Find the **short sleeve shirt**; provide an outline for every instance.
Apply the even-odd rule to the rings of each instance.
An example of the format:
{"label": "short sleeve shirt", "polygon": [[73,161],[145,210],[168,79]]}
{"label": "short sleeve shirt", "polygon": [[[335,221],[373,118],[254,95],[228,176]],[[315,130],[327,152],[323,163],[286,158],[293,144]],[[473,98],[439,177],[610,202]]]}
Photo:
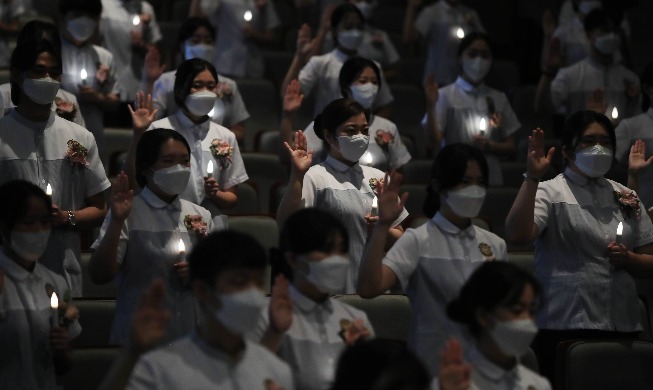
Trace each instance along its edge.
{"label": "short sleeve shirt", "polygon": [[[49,182],[53,190],[52,201],[63,210],[79,210],[86,207],[86,198],[99,194],[109,188],[110,184],[98,155],[94,137],[89,131],[73,123],[59,117],[53,113],[46,122],[31,122],[14,110],[8,115],[0,120],[0,184],[19,179],[28,181],[45,190]],[[64,277],[69,284],[73,297],[80,296],[82,292],[80,259],[82,254],[79,233],[70,229],[62,228],[52,230],[46,252],[41,261],[44,266]],[[69,140],[74,140],[87,149],[86,164],[71,161],[67,156]]]}
{"label": "short sleeve shirt", "polygon": [[[314,115],[321,113],[325,106],[332,101],[342,97],[339,82],[339,77],[340,71],[344,63],[349,57],[339,49],[335,49],[330,52],[323,55],[311,57],[307,64],[301,70],[298,77],[302,91],[306,94],[316,92],[315,99]],[[375,109],[389,104],[393,101],[393,97],[382,73],[381,76],[381,87],[374,102],[373,107]]]}
{"label": "short sleeve shirt", "polygon": [[[134,197],[132,209],[121,230],[116,261],[121,265],[118,277],[118,293],[116,301],[116,311],[112,326],[110,343],[127,344],[133,316],[141,297],[155,278],[160,278],[164,281],[166,294],[164,300],[164,305],[171,315],[166,334],[166,340],[171,340],[184,335],[192,330],[197,318],[194,311],[195,301],[189,289],[181,285],[174,269],[174,264],[185,260],[185,254],[179,254],[179,240],[184,241],[185,253],[189,253],[203,235],[186,226],[184,221],[187,216],[199,216],[206,225],[206,233],[214,229],[209,211],[195,204],[179,198],[169,204],[160,199],[145,187],[140,194]],[[98,237],[91,248],[97,250],[111,222],[111,212],[105,219]]]}
{"label": "short sleeve shirt", "polygon": [[294,390],[290,368],[276,356],[258,344],[245,340],[245,347],[240,356],[235,359],[208,345],[194,332],[170,345],[150,352],[141,357],[135,367],[127,386],[128,390],[182,389],[190,386],[194,389],[249,390],[266,390],[276,385],[285,390]]}
{"label": "short sleeve shirt", "polygon": [[[247,180],[248,178],[234,133],[222,126],[208,120],[200,124],[195,124],[180,110],[175,115],[153,122],[149,129],[160,128],[167,128],[179,132],[187,141],[191,149],[191,177],[185,191],[180,195],[182,199],[201,205],[209,210],[214,217],[222,214],[215,204],[206,198],[204,187],[204,179],[209,161],[213,161],[214,167],[214,176],[222,190],[230,188]],[[226,141],[233,149],[229,162],[214,156],[211,150],[211,142],[214,140]]]}
{"label": "short sleeve shirt", "polygon": [[[348,327],[355,321],[361,322],[368,330],[373,338],[373,329],[364,312],[334,299],[330,298],[321,303],[313,301],[291,286],[289,291],[293,306],[293,318],[292,325],[286,332],[277,353],[285,362],[289,364],[294,374],[295,386],[297,390],[326,390],[330,388],[334,379],[338,358],[348,344],[346,340]],[[268,311],[267,307],[261,312],[261,319],[255,337],[257,341],[261,339],[269,324]]]}
{"label": "short sleeve shirt", "polygon": [[[77,108],[72,121],[82,127],[86,127],[84,119],[82,115],[80,106],[75,95],[62,89],[59,89],[55,97],[65,102],[70,102]],[[11,100],[11,83],[6,83],[1,85],[0,86],[0,118],[6,115],[16,107]],[[57,107],[56,101],[52,103],[52,111],[56,112]]]}
{"label": "short sleeve shirt", "polygon": [[624,270],[611,268],[607,255],[607,245],[616,239],[616,233],[619,222],[624,222],[622,241],[629,251],[653,242],[653,225],[640,201],[640,218],[625,214],[615,199],[614,191],[631,191],[620,184],[603,178],[589,180],[568,168],[564,173],[539,185],[535,203],[534,221],[540,233],[535,242],[535,275],[543,286],[543,296],[547,297],[538,313],[538,326],[543,329],[588,329],[627,332],[641,331],[639,305],[634,278]]}
{"label": "short sleeve shirt", "polygon": [[[222,98],[217,99],[212,112],[210,116],[213,121],[226,127],[230,127],[246,120],[250,116],[245,106],[237,85],[235,81],[222,75],[218,75],[218,83],[223,83],[231,91],[231,95],[226,95]],[[174,95],[175,71],[163,73],[154,83],[152,96],[153,100],[153,107],[159,110],[156,117],[161,118],[176,113],[179,108],[175,102]]]}
{"label": "short sleeve shirt", "polygon": [[[411,160],[411,156],[403,142],[395,123],[379,116],[373,115],[371,121],[369,129],[370,141],[367,150],[360,160],[361,164],[374,167],[382,171],[385,171],[398,169]],[[324,142],[315,133],[313,121],[303,130],[307,140],[307,149],[314,149],[313,162],[315,165],[324,160],[327,151],[324,147]]]}
{"label": "short sleeve shirt", "polygon": [[383,264],[392,270],[409,298],[413,309],[408,344],[434,376],[438,371],[440,354],[449,338],[455,336],[466,350],[471,340],[470,336],[463,326],[449,319],[446,313],[446,306],[458,296],[460,289],[472,273],[485,261],[507,260],[507,249],[505,241],[494,234],[473,225],[465,229],[459,229],[438,212],[429,222],[415,229],[408,229],[393,246],[383,259]]}
{"label": "short sleeve shirt", "polygon": [[[649,156],[653,155],[653,135],[650,130],[653,129],[653,109],[649,108],[646,112],[631,118],[627,118],[621,121],[615,130],[617,144],[615,158],[622,163],[627,164],[630,148],[637,139],[642,139],[646,144],[645,156]],[[639,186],[638,193],[646,208],[653,206],[653,166],[649,166],[639,171]]]}
{"label": "short sleeve shirt", "polygon": [[[330,212],[339,218],[347,228],[349,235],[349,255],[353,263],[347,280],[345,293],[355,293],[358,276],[358,271],[367,237],[367,224],[364,217],[371,212],[373,199],[375,195],[369,183],[369,179],[380,179],[384,177],[384,173],[377,169],[357,164],[351,167],[344,164],[329,156],[323,163],[311,167],[304,177],[302,192],[303,207],[317,207]],[[409,215],[405,209],[392,226],[398,225]]]}

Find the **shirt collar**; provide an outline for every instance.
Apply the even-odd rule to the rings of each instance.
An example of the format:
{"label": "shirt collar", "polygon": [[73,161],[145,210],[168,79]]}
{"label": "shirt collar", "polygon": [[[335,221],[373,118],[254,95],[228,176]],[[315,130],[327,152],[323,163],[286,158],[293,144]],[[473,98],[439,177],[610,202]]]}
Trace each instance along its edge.
{"label": "shirt collar", "polygon": [[594,183],[601,187],[605,187],[608,183],[604,177],[600,177],[596,179],[591,179],[584,176],[578,173],[567,167],[564,172],[565,177],[566,177],[572,182],[577,185],[581,187],[585,187],[586,185]]}
{"label": "shirt collar", "polygon": [[187,129],[191,129],[195,131],[200,130],[205,132],[209,130],[211,121],[208,119],[201,123],[194,123],[190,118],[186,116],[180,108],[175,115],[175,116],[182,128]]}
{"label": "shirt collar", "polygon": [[339,49],[337,48],[336,47],[333,51],[334,56],[339,60],[343,61],[343,62],[349,59],[349,55],[348,55]]}
{"label": "shirt collar", "polygon": [[34,270],[31,272],[22,267],[6,255],[3,250],[0,250],[0,268],[4,269],[5,273],[12,279],[18,281],[23,281],[33,275],[33,276],[38,278],[42,278],[42,271],[39,267],[39,263],[35,264]]}
{"label": "shirt collar", "polygon": [[55,120],[55,113],[51,112],[49,117],[46,121],[40,122],[36,122],[32,121],[25,117],[20,114],[16,108],[12,109],[9,114],[18,122],[23,125],[35,131],[43,131],[47,128],[50,127]]}
{"label": "shirt collar", "polygon": [[476,232],[473,224],[470,224],[470,226],[464,229],[460,229],[448,220],[438,211],[435,216],[431,220],[443,231],[453,235],[459,235],[466,236],[470,238],[474,238],[476,234],[474,233]]}
{"label": "shirt collar", "polygon": [[156,209],[164,209],[170,207],[178,211],[181,211],[181,202],[179,196],[178,196],[169,204],[164,201],[156,195],[146,186],[142,190],[140,194],[141,198],[150,206]]}
{"label": "shirt collar", "polygon": [[470,360],[473,364],[474,368],[479,374],[493,382],[498,383],[505,381],[513,383],[518,379],[518,364],[511,369],[507,371],[491,362],[479,351],[475,348],[471,348],[469,355]]}
{"label": "shirt collar", "polygon": [[344,173],[350,170],[357,172],[362,174],[362,169],[358,161],[352,166],[343,163],[334,158],[329,154],[325,160],[325,164],[326,163],[334,169],[339,172]]}
{"label": "shirt collar", "polygon": [[476,86],[473,85],[460,76],[459,75],[455,82],[456,86],[464,91],[468,93],[475,93],[479,92],[484,85],[484,84],[481,83],[480,85]]}
{"label": "shirt collar", "polygon": [[289,287],[289,294],[292,301],[295,306],[305,313],[309,313],[314,311],[320,307],[325,309],[329,312],[333,312],[333,306],[330,299],[328,298],[323,302],[319,303],[312,300],[304,295],[291,284]]}

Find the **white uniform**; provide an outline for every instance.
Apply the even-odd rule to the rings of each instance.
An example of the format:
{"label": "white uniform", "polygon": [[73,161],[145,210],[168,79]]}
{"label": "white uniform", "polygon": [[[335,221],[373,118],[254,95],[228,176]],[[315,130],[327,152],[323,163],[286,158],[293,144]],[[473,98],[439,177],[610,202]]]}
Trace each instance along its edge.
{"label": "white uniform", "polygon": [[[120,267],[118,278],[118,294],[116,302],[116,309],[111,332],[110,343],[119,344],[126,344],[129,340],[133,315],[142,296],[156,278],[162,278],[165,283],[166,296],[163,304],[171,314],[166,335],[167,341],[183,336],[193,329],[196,322],[195,301],[189,288],[181,285],[174,267],[175,263],[185,260],[185,255],[179,255],[178,244],[180,239],[184,241],[185,253],[189,253],[201,237],[199,233],[187,228],[184,222],[185,217],[199,215],[206,224],[207,233],[213,229],[210,213],[202,207],[177,197],[171,204],[166,203],[145,187],[140,194],[134,197],[132,209],[121,230],[116,260]],[[110,224],[112,213],[108,213],[99,235],[91,248],[95,250],[100,244]]]}
{"label": "white uniform", "polygon": [[[115,63],[117,79],[120,87],[119,92],[121,101],[130,102],[134,100],[137,91],[142,90],[142,74],[145,54],[141,53],[140,49],[134,50],[131,43],[131,31],[136,30],[143,30],[143,40],[147,43],[157,43],[162,37],[152,5],[146,1],[136,0],[102,0],[102,10],[100,26],[100,30],[102,37],[103,47],[113,54]],[[135,16],[142,13],[151,15],[151,20],[147,28],[142,25],[134,26],[133,21]]]}
{"label": "white uniform", "polygon": [[[476,88],[461,77],[457,78],[456,82],[440,89],[440,94],[436,106],[436,120],[438,129],[443,133],[443,145],[459,142],[471,145],[473,144],[473,136],[481,134],[480,125],[481,119],[485,120],[486,127],[485,136],[496,142],[514,134],[521,126],[505,94],[499,91],[482,84]],[[495,154],[485,153],[489,169],[489,184],[495,186],[503,185],[502,171],[498,157]],[[503,122],[501,128],[494,128],[490,126],[488,99],[493,101],[496,112],[501,115]]]}
{"label": "white uniform", "polygon": [[[222,75],[218,75],[218,83],[222,83],[232,91],[230,95],[226,95],[216,100],[211,118],[215,122],[228,128],[249,118],[250,116],[245,106],[237,85],[235,81]],[[153,108],[158,109],[157,118],[162,118],[166,116],[174,114],[179,109],[175,101],[174,96],[175,71],[163,73],[154,83],[152,96]]]}
{"label": "white uniform", "polygon": [[[25,0],[4,0],[0,5],[0,21],[4,23],[10,23],[17,19],[26,13],[27,9],[25,2]],[[6,36],[3,35],[0,39],[0,67],[10,67],[10,60],[12,52],[9,47],[9,43]]]}
{"label": "white uniform", "polygon": [[268,385],[276,384],[285,390],[294,390],[290,368],[276,356],[258,344],[245,340],[244,349],[236,359],[206,344],[194,331],[193,332],[169,346],[152,351],[141,357],[135,367],[127,386],[128,390],[182,389],[184,388],[201,389],[240,390],[266,390]]}
{"label": "white uniform", "polygon": [[576,14],[571,20],[564,24],[559,25],[553,33],[553,38],[560,40],[560,47],[564,60],[563,66],[567,66],[572,65],[582,60],[586,59],[589,54],[591,49],[591,45],[585,32],[583,23]]}
{"label": "white uniform", "polygon": [[[617,143],[615,158],[620,162],[626,164],[628,163],[630,148],[638,138],[646,142],[646,157],[653,155],[653,134],[650,133],[653,128],[653,108],[649,108],[646,112],[633,117],[622,120],[616,128],[615,131]],[[638,193],[646,208],[653,206],[653,166],[649,166],[639,171],[639,186]]]}
{"label": "white uniform", "polygon": [[461,343],[464,350],[468,350],[471,343],[471,338],[464,326],[449,319],[446,313],[446,306],[457,297],[461,288],[470,276],[484,261],[507,260],[507,249],[505,241],[494,234],[473,225],[465,229],[458,228],[438,212],[429,222],[415,229],[408,229],[383,258],[383,264],[392,270],[409,298],[413,309],[408,344],[434,376],[438,373],[440,354],[449,338],[455,336]]}
{"label": "white uniform", "polygon": [[[367,151],[361,158],[360,163],[364,165],[371,166],[382,171],[394,170],[398,169],[411,160],[411,156],[404,144],[394,122],[378,116],[372,115],[369,127],[370,140]],[[326,158],[327,150],[324,149],[324,141],[318,138],[313,127],[315,123],[311,122],[304,131],[307,141],[307,150],[314,149],[313,164],[318,164]],[[391,138],[388,144],[382,137],[383,133]]]}
{"label": "white uniform", "polygon": [[[52,202],[59,206],[61,210],[79,210],[87,207],[85,199],[101,193],[111,186],[99,157],[93,135],[87,130],[52,113],[46,122],[32,122],[23,117],[14,110],[8,115],[0,120],[0,184],[17,179],[29,181],[44,190],[49,182],[53,188]],[[81,247],[79,232],[65,226],[52,231],[45,254],[41,261],[43,265],[65,278],[72,292],[73,297],[82,296]],[[86,165],[74,162],[67,157],[69,140],[74,140],[87,149]]]}
{"label": "white uniform", "polygon": [[461,4],[453,8],[445,0],[440,0],[434,4],[425,7],[416,18],[415,27],[421,34],[424,40],[428,43],[424,77],[429,74],[433,74],[440,85],[445,85],[454,81],[459,73],[459,68],[457,52],[460,40],[456,35],[458,28],[462,28],[464,33],[468,34],[474,31],[485,32],[476,11]]}
{"label": "white uniform", "polygon": [[[48,290],[55,291],[61,303],[69,289],[63,278],[37,263],[32,271],[28,271],[6,256],[4,251],[0,251],[0,270],[4,272],[4,286],[0,294],[0,342],[2,346],[0,354],[0,382],[5,389],[57,389],[53,357],[50,341],[50,320],[52,312]],[[69,325],[69,335],[72,339],[81,333],[80,324],[76,321]]]}
{"label": "white uniform", "polygon": [[[57,93],[56,97],[64,101],[72,103],[76,108],[72,122],[77,124],[82,127],[86,127],[86,126],[79,104],[75,95],[60,88]],[[11,83],[6,83],[1,85],[0,86],[0,118],[3,117],[16,107],[11,100]],[[52,111],[56,112],[57,107],[56,101],[52,103]]]}
{"label": "white uniform", "polygon": [[[365,244],[368,236],[365,216],[371,212],[373,199],[375,195],[369,184],[369,179],[383,179],[384,172],[371,167],[362,166],[357,163],[351,167],[329,156],[325,161],[310,168],[304,177],[302,193],[302,202],[304,207],[317,207],[330,212],[339,219],[347,228],[349,235],[349,256],[352,262],[344,293],[355,293],[358,276],[358,272]],[[409,215],[405,209],[393,224],[394,227],[399,224]]]}
{"label": "white uniform", "polygon": [[[385,31],[368,26],[365,26],[363,33],[363,40],[358,50],[358,56],[372,60],[379,64],[382,68],[388,68],[397,63],[400,59],[399,53]],[[334,42],[331,34],[327,34],[322,49],[322,53],[325,54],[334,48]]]}
{"label": "white uniform", "polygon": [[534,221],[540,233],[535,242],[535,275],[542,285],[542,295],[547,297],[538,313],[538,325],[539,329],[561,330],[586,329],[625,332],[641,331],[639,302],[633,275],[622,269],[614,270],[608,262],[607,247],[610,242],[616,240],[617,225],[623,221],[623,235],[621,241],[630,251],[653,241],[653,224],[639,201],[640,218],[636,218],[633,212],[628,215],[622,211],[615,197],[614,191],[631,191],[620,184],[604,178],[590,180],[568,169],[564,173],[539,185],[535,202]]}
{"label": "white uniform", "polygon": [[[315,100],[314,115],[321,113],[325,106],[334,100],[342,97],[339,82],[339,76],[342,66],[350,57],[338,49],[335,49],[326,54],[318,56],[313,56],[301,70],[299,73],[298,78],[302,91],[306,95],[315,92]],[[383,74],[381,74],[381,87],[374,102],[373,107],[375,109],[389,104],[394,100]]]}
{"label": "white uniform", "polygon": [[[295,388],[299,390],[328,390],[333,382],[338,359],[340,355],[349,343],[345,342],[347,324],[356,321],[361,321],[370,333],[370,337],[374,336],[373,329],[364,312],[332,298],[328,298],[324,302],[318,303],[305,296],[291,285],[289,292],[293,307],[293,319],[291,327],[286,331],[277,354],[293,369]],[[269,325],[267,306],[262,312],[261,320],[253,337],[254,341],[260,341]]]}

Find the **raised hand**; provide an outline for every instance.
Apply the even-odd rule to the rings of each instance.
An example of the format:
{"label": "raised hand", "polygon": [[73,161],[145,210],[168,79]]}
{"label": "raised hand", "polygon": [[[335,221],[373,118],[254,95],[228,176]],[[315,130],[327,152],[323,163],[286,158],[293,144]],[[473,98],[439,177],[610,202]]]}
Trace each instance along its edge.
{"label": "raised hand", "polygon": [[653,161],[653,156],[650,156],[647,160],[645,156],[646,146],[644,140],[638,139],[631,147],[629,157],[629,170],[634,173],[638,172],[642,169],[648,167]]}
{"label": "raised hand", "polygon": [[555,152],[555,147],[551,147],[548,152],[545,153],[545,149],[544,133],[540,128],[533,130],[532,136],[529,136],[529,143],[527,161],[527,172],[530,177],[540,179],[547,171],[551,164],[551,160]]}
{"label": "raised hand", "polygon": [[294,79],[288,85],[284,94],[283,101],[283,110],[286,112],[294,112],[300,109],[301,107],[304,96],[301,90],[301,88],[298,80]]}
{"label": "raised hand", "polygon": [[274,332],[279,333],[284,333],[289,329],[292,324],[293,318],[293,309],[292,302],[290,298],[288,290],[289,284],[288,280],[282,275],[277,275],[272,289],[268,309],[270,325],[269,325]]}
{"label": "raised hand", "polygon": [[543,64],[547,71],[553,72],[560,68],[560,67],[564,61],[564,56],[562,52],[560,40],[557,38],[553,38],[549,43],[546,57]]}
{"label": "raised hand", "polygon": [[426,78],[423,85],[424,92],[427,100],[427,104],[431,107],[435,106],[439,98],[439,86],[435,79],[434,75],[431,73],[429,73]]}
{"label": "raised hand", "polygon": [[399,216],[402,212],[406,201],[408,197],[408,193],[404,193],[399,198],[399,188],[402,181],[402,177],[400,173],[393,171],[390,173],[386,173],[384,179],[384,184],[380,189],[377,201],[378,201],[379,222],[386,224],[392,224]]}
{"label": "raised hand", "polygon": [[148,47],[147,52],[145,56],[144,69],[144,75],[147,81],[152,82],[156,81],[163,73],[165,71],[166,65],[161,63],[161,54],[156,46],[152,45]]}
{"label": "raised hand", "polygon": [[149,93],[146,97],[143,91],[137,92],[135,104],[136,110],[130,104],[128,107],[132,117],[132,125],[134,130],[138,135],[142,135],[153,122],[158,109],[152,109],[152,97]]}
{"label": "raised hand", "polygon": [[294,142],[294,146],[292,147],[286,142],[283,143],[290,156],[292,169],[293,173],[301,175],[305,174],[312,165],[313,150],[307,150],[307,143],[306,138],[301,130],[298,130],[295,135]]}
{"label": "raised hand", "polygon": [[301,58],[304,62],[308,60],[314,54],[315,48],[315,40],[311,36],[311,30],[308,24],[304,23],[299,29],[296,44],[296,50],[295,55]]}
{"label": "raised hand", "polygon": [[447,343],[444,350],[441,353],[439,372],[439,381],[440,389],[445,390],[467,390],[470,386],[471,365],[463,362],[463,353],[461,345],[455,338],[451,338]]}
{"label": "raised hand", "polygon": [[112,186],[111,201],[111,215],[112,219],[122,222],[129,216],[132,207],[133,191],[129,189],[129,181],[127,175],[122,171],[116,178]]}
{"label": "raised hand", "polygon": [[166,333],[170,314],[164,307],[165,290],[164,283],[161,279],[156,279],[142,297],[138,307],[134,314],[131,332],[131,349],[139,354],[148,350],[154,347],[162,340]]}

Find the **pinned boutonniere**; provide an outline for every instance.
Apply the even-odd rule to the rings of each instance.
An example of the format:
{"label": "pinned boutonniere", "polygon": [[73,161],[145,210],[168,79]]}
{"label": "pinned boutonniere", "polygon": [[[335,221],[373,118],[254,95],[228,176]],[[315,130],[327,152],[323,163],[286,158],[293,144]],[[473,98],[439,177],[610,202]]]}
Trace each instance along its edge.
{"label": "pinned boutonniere", "polygon": [[341,330],[338,334],[343,340],[345,344],[349,346],[355,344],[359,340],[363,340],[367,339],[370,335],[369,329],[365,325],[364,321],[361,319],[350,320],[348,319],[340,319],[340,326]]}
{"label": "pinned boutonniere", "polygon": [[74,140],[70,140],[67,142],[68,148],[66,155],[72,165],[78,164],[82,166],[88,165],[86,158],[88,154],[87,148],[82,145],[78,142]]}
{"label": "pinned boutonniere", "polygon": [[478,247],[483,256],[485,256],[485,261],[494,261],[495,257],[492,251],[492,249],[490,245],[486,243],[479,243]]}
{"label": "pinned boutonniere", "polygon": [[633,190],[628,190],[617,191],[613,191],[613,195],[623,214],[624,218],[633,217],[638,220],[640,217],[640,201],[638,197]]}
{"label": "pinned boutonniere", "polygon": [[69,121],[74,121],[75,116],[77,111],[77,106],[73,103],[69,101],[63,99],[59,97],[55,97],[55,101],[56,109],[55,111],[58,116]]}
{"label": "pinned boutonniere", "polygon": [[390,143],[394,140],[395,136],[391,133],[388,131],[381,130],[377,130],[376,132],[375,139],[376,143],[381,147],[385,149],[387,149]]}
{"label": "pinned boutonniere", "polygon": [[223,100],[229,101],[231,98],[233,94],[233,90],[227,85],[227,83],[222,82],[218,82],[216,86],[216,91],[217,97]]}
{"label": "pinned boutonniere", "polygon": [[207,223],[203,221],[201,215],[186,215],[184,218],[184,224],[187,229],[196,233],[201,237],[205,237],[208,235],[207,228]]}
{"label": "pinned boutonniere", "polygon": [[383,187],[385,183],[385,179],[383,178],[378,179],[376,178],[373,178],[369,179],[369,185],[372,190],[377,197],[378,197],[381,192],[383,191]]}
{"label": "pinned boutonniere", "polygon": [[228,166],[231,161],[231,156],[233,153],[233,147],[231,147],[227,141],[223,141],[218,139],[213,139],[211,143],[210,149],[213,155],[218,161],[222,169]]}

